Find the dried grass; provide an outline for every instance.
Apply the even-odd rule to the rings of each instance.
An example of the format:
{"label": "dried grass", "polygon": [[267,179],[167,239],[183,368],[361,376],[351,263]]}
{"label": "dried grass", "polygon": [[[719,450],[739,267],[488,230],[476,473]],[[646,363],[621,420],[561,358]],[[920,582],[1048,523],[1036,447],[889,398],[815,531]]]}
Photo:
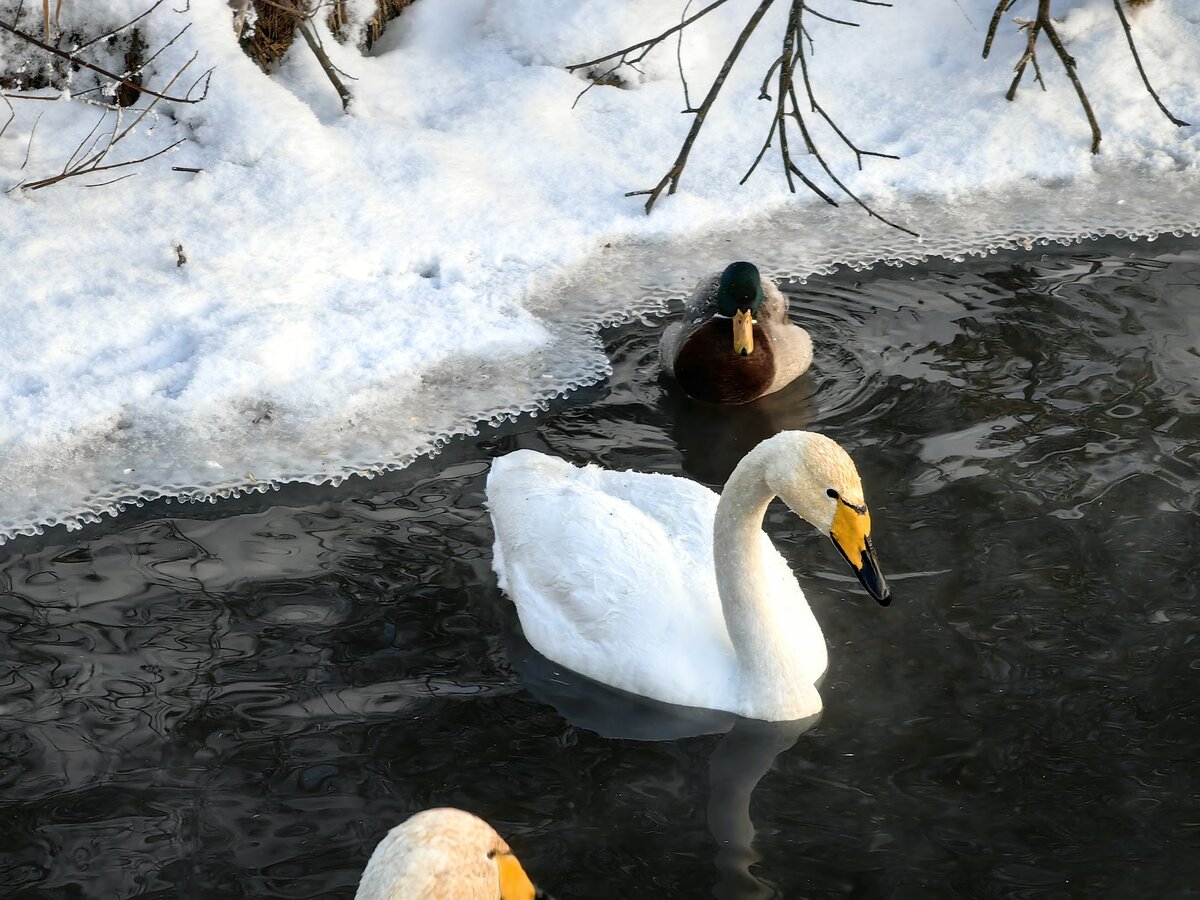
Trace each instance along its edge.
{"label": "dried grass", "polygon": [[242,33],[241,42],[244,51],[265,71],[271,70],[283,57],[295,39],[297,27],[307,19],[309,13],[308,4],[303,0],[251,0],[252,15]]}
{"label": "dried grass", "polygon": [[[376,11],[365,23],[359,48],[368,51],[384,32],[387,23],[401,14],[403,10],[412,4],[415,0],[376,0]],[[342,40],[349,40],[345,0],[334,0],[328,19],[330,30]]]}

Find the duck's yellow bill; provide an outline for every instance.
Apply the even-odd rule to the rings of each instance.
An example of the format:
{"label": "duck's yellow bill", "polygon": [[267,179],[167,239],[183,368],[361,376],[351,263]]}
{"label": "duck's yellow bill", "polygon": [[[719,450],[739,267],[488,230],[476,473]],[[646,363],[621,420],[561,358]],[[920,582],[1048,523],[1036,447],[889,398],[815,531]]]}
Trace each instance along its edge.
{"label": "duck's yellow bill", "polygon": [[749,310],[740,310],[733,316],[733,337],[735,353],[745,356],[753,352],[754,347],[753,330],[754,320],[752,314]]}
{"label": "duck's yellow bill", "polygon": [[839,502],[830,535],[839,551],[853,569],[860,582],[867,591],[880,605],[887,606],[891,601],[891,592],[879,568],[877,557],[870,539],[871,522],[869,513],[864,506],[861,511]]}

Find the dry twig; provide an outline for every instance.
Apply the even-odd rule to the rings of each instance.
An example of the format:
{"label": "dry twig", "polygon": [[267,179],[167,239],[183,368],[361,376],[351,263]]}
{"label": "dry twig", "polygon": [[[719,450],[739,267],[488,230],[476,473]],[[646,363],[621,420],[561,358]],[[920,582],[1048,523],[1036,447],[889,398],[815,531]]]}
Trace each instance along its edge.
{"label": "dry twig", "polygon": [[1119,0],[1114,0],[1114,6],[1126,36],[1127,42],[1139,73],[1146,89],[1154,100],[1156,104],[1166,117],[1175,125],[1181,127],[1187,127],[1189,123],[1179,119],[1167,109],[1151,85],[1144,69],[1132,35],[1130,25]]}
{"label": "dry twig", "polygon": [[[206,98],[212,69],[207,70],[193,86],[203,79],[205,86],[201,96],[192,98],[189,93],[181,98],[163,94],[134,82],[78,57],[76,51],[64,51],[41,41],[34,37],[0,20],[0,28],[27,42],[71,63],[95,72],[117,83],[159,99],[163,99],[178,103],[191,104],[199,103]],[[198,54],[194,54],[185,66],[197,58]]]}
{"label": "dry twig", "polygon": [[298,29],[323,70],[339,95],[344,113],[348,112],[353,96],[340,78],[337,70],[320,44],[306,24],[300,23]]}
{"label": "dry twig", "polygon": [[[763,146],[739,183],[744,184],[777,138],[782,170],[790,190],[796,192],[795,178],[827,203],[837,206],[836,202],[793,161],[788,131],[789,124],[797,128],[806,153],[812,156],[833,184],[869,214],[890,226],[910,234],[915,233],[880,215],[854,193],[836,176],[814,140],[805,117],[805,111],[819,115],[854,154],[860,171],[865,156],[897,159],[892,155],[860,149],[853,143],[816,99],[802,45],[807,41],[811,50],[813,43],[802,19],[806,12],[826,21],[844,26],[857,27],[855,23],[821,13],[808,6],[806,0],[790,0],[789,19],[782,37],[781,51],[767,69],[758,99],[772,100],[768,89],[775,78],[775,111]],[[774,0],[761,0],[740,32],[703,101],[694,109],[687,97],[685,80],[685,113],[695,117],[675,160],[661,180],[652,189],[628,192],[627,196],[647,195],[645,210],[649,213],[665,189],[668,195],[675,192],[691,151],[707,116],[745,44]],[[623,65],[635,68],[660,43],[723,4],[726,0],[717,0],[692,16],[683,18],[679,24],[658,35],[601,57],[567,67],[570,72],[615,60],[610,68],[590,74],[591,81],[577,97],[576,102],[595,84],[607,82]],[[795,69],[799,62],[805,102],[802,106],[796,91]],[[868,6],[891,6],[882,0],[852,0]],[[677,52],[681,80],[683,76],[681,56]]]}
{"label": "dry twig", "polygon": [[[1065,73],[1075,90],[1090,127],[1092,136],[1091,153],[1098,153],[1102,137],[1101,130],[1085,90],[1078,76],[1076,59],[1067,52],[1051,16],[1051,0],[1037,0],[1037,16],[1031,20],[1016,20],[1019,27],[1027,31],[1026,49],[1016,64],[1014,78],[1005,96],[1010,102],[1015,99],[1018,86],[1028,65],[1032,64],[1037,82],[1046,90],[1036,52],[1038,38],[1044,33],[1063,66]],[[1115,9],[1137,68],[1146,89],[1169,121],[1178,126],[1189,124],[1174,116],[1165,106],[1151,85],[1142,65],[1129,24],[1119,0],[1113,0]],[[1002,16],[1015,6],[1018,0],[998,0],[985,39],[982,55],[985,59],[989,56]]]}
{"label": "dry twig", "polygon": [[[77,145],[57,175],[15,185],[35,190],[76,177],[123,168],[147,161],[168,152],[186,140],[181,139],[156,151],[134,159],[113,163],[107,161],[110,153],[150,115],[161,100],[190,104],[198,103],[206,97],[213,69],[209,69],[198,77],[182,96],[171,94],[172,89],[198,57],[195,53],[181,66],[160,90],[144,85],[141,72],[168,47],[174,44],[190,26],[185,26],[146,60],[140,53],[146,47],[134,26],[161,6],[164,0],[157,0],[144,12],[118,27],[81,43],[66,51],[42,41],[16,27],[0,20],[0,28],[31,45],[47,52],[50,58],[62,59],[75,66],[90,70],[110,80],[110,85],[101,89],[118,88],[115,103],[92,100],[84,95],[97,89],[91,88],[73,94],[70,98],[102,107],[104,112],[88,134]],[[132,28],[132,37],[126,59],[127,70],[119,75],[82,57],[82,53],[99,42]],[[123,108],[132,105],[142,93],[154,99],[127,124],[123,124]],[[4,95],[6,104],[9,97],[33,100],[63,99],[63,94],[49,96],[17,92]],[[27,164],[37,124],[36,120],[30,134],[26,157]],[[110,184],[136,173],[129,173],[118,178],[88,185]],[[111,129],[106,126],[110,113],[115,116]],[[49,17],[49,3],[45,1],[42,12]],[[203,89],[196,93],[203,81]]]}
{"label": "dry twig", "polygon": [[243,39],[243,46],[265,71],[283,57],[293,42],[296,32],[301,35],[341,99],[343,110],[348,112],[353,97],[340,76],[345,76],[334,65],[310,26],[317,13],[317,6],[309,0],[252,0],[256,13],[252,34]]}

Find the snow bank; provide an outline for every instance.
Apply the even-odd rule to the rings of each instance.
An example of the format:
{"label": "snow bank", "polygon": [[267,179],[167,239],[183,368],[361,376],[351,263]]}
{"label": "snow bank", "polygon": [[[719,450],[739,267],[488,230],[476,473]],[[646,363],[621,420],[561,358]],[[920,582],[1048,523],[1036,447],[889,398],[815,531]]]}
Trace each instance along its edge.
{"label": "snow bank", "polygon": [[[271,78],[261,74],[236,46],[224,3],[194,2],[181,14],[166,4],[145,22],[153,47],[190,22],[190,30],[157,59],[150,83],[161,83],[197,52],[192,69],[216,67],[207,99],[193,106],[163,102],[113,154],[131,160],[186,137],[178,149],[130,169],[136,176],[99,188],[86,178],[0,196],[0,539],[59,523],[77,525],[152,496],[209,498],[289,480],[320,481],[402,465],[479,421],[529,409],[608,372],[594,329],[599,323],[660,309],[703,274],[736,257],[758,259],[776,276],[803,276],[832,267],[980,252],[1002,245],[1099,233],[1200,232],[1200,133],[1167,123],[1143,88],[1108,0],[1074,0],[1061,26],[1104,131],[1101,155],[1093,156],[1079,103],[1048,48],[1042,54],[1046,93],[1027,78],[1015,104],[1002,99],[1025,40],[1006,19],[989,62],[979,55],[993,0],[908,0],[892,9],[831,0],[820,11],[862,23],[854,29],[811,19],[817,97],[860,147],[900,155],[900,161],[868,159],[861,172],[827,128],[818,137],[840,178],[881,212],[922,233],[917,240],[881,225],[848,202],[835,211],[809,194],[790,195],[772,155],[743,187],[736,185],[766,136],[771,105],[756,99],[786,11],[779,1],[751,40],[702,132],[676,195],[662,198],[651,217],[625,191],[653,186],[671,163],[687,128],[673,40],[651,55],[627,89],[595,87],[573,108],[584,81],[562,68],[660,32],[677,22],[682,5],[658,0],[418,0],[366,56],[322,36],[355,96],[350,116],[301,41]],[[1145,65],[1164,102],[1181,118],[1200,121],[1200,6],[1159,0],[1131,16]],[[0,138],[0,189],[56,173],[102,114],[86,104],[12,100],[15,119]],[[682,56],[695,102],[754,3],[734,0],[685,34]],[[147,4],[129,0],[66,2],[62,13],[111,27]]]}

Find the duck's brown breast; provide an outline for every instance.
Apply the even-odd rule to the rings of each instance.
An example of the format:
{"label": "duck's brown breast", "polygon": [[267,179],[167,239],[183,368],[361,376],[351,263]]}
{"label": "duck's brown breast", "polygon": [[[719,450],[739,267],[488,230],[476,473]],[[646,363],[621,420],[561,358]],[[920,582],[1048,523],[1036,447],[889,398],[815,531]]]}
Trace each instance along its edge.
{"label": "duck's brown breast", "polygon": [[697,329],[685,340],[674,362],[674,375],[688,395],[707,402],[732,404],[749,402],[763,395],[773,382],[776,369],[771,342],[759,325],[753,328],[754,351],[744,356],[734,352],[732,319],[714,318]]}

